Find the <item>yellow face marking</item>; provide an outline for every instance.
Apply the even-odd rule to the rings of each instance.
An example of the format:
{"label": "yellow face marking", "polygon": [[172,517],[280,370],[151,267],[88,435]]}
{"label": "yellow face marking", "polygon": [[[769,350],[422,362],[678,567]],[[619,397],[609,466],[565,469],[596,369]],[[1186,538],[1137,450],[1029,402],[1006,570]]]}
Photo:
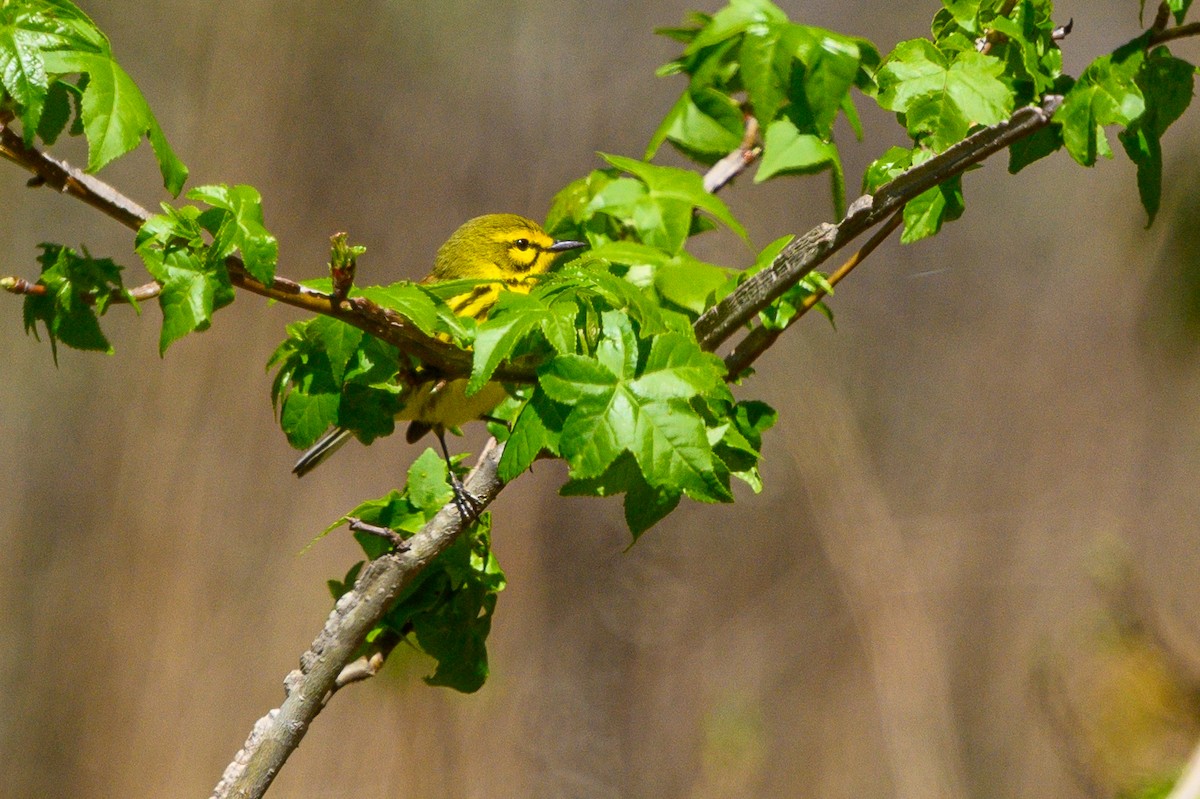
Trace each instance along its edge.
{"label": "yellow face marking", "polygon": [[552,238],[540,230],[527,228],[517,228],[501,232],[492,237],[493,241],[506,246],[505,252],[508,260],[508,266],[512,272],[523,274],[545,272],[552,265],[555,254],[546,250],[555,243]]}

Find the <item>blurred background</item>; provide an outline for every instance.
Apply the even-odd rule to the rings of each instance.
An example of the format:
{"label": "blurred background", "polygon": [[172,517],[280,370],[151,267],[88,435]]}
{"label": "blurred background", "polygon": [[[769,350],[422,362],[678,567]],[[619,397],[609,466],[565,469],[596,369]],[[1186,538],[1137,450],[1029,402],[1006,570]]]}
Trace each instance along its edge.
{"label": "blurred background", "polygon": [[[740,395],[770,401],[782,414],[765,445],[765,492],[722,507],[687,504],[629,550],[619,502],[557,498],[562,464],[540,464],[495,503],[495,548],[508,577],[490,640],[492,679],[472,697],[423,685],[430,663],[398,649],[381,678],[342,691],[319,718],[269,794],[278,797],[1115,796],[1175,773],[1200,735],[1200,501],[1200,258],[1197,107],[1166,135],[1165,207],[1149,231],[1124,156],[1085,171],[1061,154],[1011,178],[1001,157],[966,178],[967,215],[930,242],[885,245],[836,292],[836,330],[815,314],[780,340]],[[395,487],[417,451],[397,439],[348,448],[302,484],[288,473],[294,456],[272,418],[265,362],[297,312],[245,294],[206,333],[187,337],[159,359],[157,305],[105,317],[115,356],[59,351],[22,334],[19,298],[0,298],[0,770],[9,796],[206,796],[256,719],[282,700],[282,680],[320,629],[331,603],[323,581],[343,574],[359,552],[343,532],[300,554],[315,533],[357,503]],[[332,232],[367,246],[359,281],[381,283],[424,275],[440,242],[465,218],[499,210],[542,218],[556,189],[599,165],[596,150],[636,156],[683,84],[652,75],[677,49],[651,29],[678,23],[696,0],[417,3],[250,0],[237,6],[180,0],[85,4],[150,102],[196,184],[249,183],[261,189],[287,277],[321,276]],[[25,172],[0,163],[0,273],[36,277],[36,243],[84,244],[129,266],[128,284],[144,281],[128,232],[68,198],[24,188]],[[761,245],[831,218],[826,177],[754,185],[747,176],[724,195]],[[883,51],[926,32],[937,3],[781,2],[793,19],[871,38]],[[1139,31],[1134,0],[1058,3],[1057,21],[1076,20],[1063,49],[1070,73]],[[852,189],[870,159],[904,138],[893,118],[863,103],[867,142],[840,131]],[[150,208],[165,198],[148,148],[119,161],[103,176]],[[731,235],[712,232],[696,243],[702,257],[743,266],[750,255]],[[78,164],[85,156],[74,143],[55,149]],[[1174,48],[1196,62],[1200,41]],[[457,444],[478,451],[482,430]]]}

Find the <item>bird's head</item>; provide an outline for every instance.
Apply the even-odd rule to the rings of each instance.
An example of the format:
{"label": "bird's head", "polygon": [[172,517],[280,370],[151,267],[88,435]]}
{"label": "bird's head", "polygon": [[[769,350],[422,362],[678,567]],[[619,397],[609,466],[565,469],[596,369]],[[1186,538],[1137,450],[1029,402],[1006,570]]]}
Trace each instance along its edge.
{"label": "bird's head", "polygon": [[566,240],[557,241],[547,234],[538,223],[514,214],[490,214],[471,219],[458,228],[439,249],[430,279],[436,281],[459,279],[500,279],[511,285],[525,284],[530,277],[548,271],[560,253],[586,246],[586,242]]}

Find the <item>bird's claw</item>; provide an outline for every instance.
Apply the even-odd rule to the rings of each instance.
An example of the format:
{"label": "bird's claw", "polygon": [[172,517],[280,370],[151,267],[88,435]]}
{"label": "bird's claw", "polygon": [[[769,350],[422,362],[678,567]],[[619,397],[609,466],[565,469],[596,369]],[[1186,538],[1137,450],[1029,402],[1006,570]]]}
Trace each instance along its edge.
{"label": "bird's claw", "polygon": [[464,522],[468,524],[476,522],[484,508],[483,503],[468,491],[459,476],[452,471],[449,474],[449,481],[453,489],[455,506]]}

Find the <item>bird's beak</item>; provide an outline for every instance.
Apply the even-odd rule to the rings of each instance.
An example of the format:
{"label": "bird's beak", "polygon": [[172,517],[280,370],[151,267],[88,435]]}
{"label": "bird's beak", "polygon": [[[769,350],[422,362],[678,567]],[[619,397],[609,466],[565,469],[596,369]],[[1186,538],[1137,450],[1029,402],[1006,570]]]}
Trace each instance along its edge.
{"label": "bird's beak", "polygon": [[547,250],[551,252],[562,252],[576,249],[588,246],[587,242],[571,240],[555,241]]}

